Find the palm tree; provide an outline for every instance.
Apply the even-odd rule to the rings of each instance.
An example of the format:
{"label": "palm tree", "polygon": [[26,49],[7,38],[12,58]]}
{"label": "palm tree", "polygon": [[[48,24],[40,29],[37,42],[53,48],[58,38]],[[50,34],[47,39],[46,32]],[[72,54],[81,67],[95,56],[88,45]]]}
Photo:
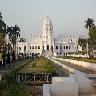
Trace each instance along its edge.
{"label": "palm tree", "polygon": [[20,38],[20,28],[16,25],[13,27],[7,27],[7,32],[9,36],[9,38],[12,44],[13,44],[13,48],[15,51],[16,53],[16,41],[19,36]]}
{"label": "palm tree", "polygon": [[82,46],[82,50],[84,50],[85,52],[87,40],[84,38],[79,38],[78,41],[78,45]]}
{"label": "palm tree", "polygon": [[[95,21],[91,18],[89,18],[85,21],[86,25],[85,24],[86,29],[90,30],[89,31],[88,33],[89,35],[90,31],[93,27],[94,26],[95,26],[93,22]],[[87,54],[88,56],[88,53],[90,58],[90,54],[91,48],[89,46],[89,40],[90,42],[89,36],[88,34],[87,45]]]}
{"label": "palm tree", "polygon": [[93,24],[94,20],[92,18],[88,18],[85,22],[86,24],[85,26],[87,30],[88,28],[90,32],[90,29],[94,26],[94,22]]}

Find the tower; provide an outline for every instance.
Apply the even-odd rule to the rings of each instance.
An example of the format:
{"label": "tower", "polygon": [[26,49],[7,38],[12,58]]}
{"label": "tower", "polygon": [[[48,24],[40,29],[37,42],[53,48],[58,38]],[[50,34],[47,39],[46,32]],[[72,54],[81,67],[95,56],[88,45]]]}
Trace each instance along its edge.
{"label": "tower", "polygon": [[48,16],[44,19],[42,30],[42,37],[43,41],[42,39],[43,46],[43,50],[47,51],[45,50],[51,50],[52,52],[53,48],[53,26],[51,21]]}

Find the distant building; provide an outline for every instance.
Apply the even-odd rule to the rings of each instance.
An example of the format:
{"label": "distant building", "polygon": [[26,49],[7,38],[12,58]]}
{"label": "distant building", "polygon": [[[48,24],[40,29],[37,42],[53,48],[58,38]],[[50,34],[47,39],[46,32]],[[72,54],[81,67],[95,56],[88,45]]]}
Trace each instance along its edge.
{"label": "distant building", "polygon": [[78,42],[78,37],[76,38],[77,37],[66,35],[68,36],[60,36],[57,38],[54,37],[54,35],[53,26],[51,21],[48,16],[44,19],[42,30],[42,32],[37,35],[33,36],[32,37],[32,38],[31,42],[18,42],[17,45],[17,54],[22,53],[24,54],[25,53],[31,56],[33,52],[34,53],[37,53],[41,55],[56,55],[54,56],[59,55],[64,55],[66,56],[68,52],[77,52],[79,49],[78,44],[77,40]]}

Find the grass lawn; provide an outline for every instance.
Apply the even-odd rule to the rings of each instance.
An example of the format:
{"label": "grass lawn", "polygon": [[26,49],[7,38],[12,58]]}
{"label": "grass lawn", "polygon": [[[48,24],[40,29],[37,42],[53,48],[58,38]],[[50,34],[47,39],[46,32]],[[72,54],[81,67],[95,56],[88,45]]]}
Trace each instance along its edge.
{"label": "grass lawn", "polygon": [[44,57],[40,57],[37,59],[35,59],[24,67],[18,72],[30,73],[32,72],[39,73],[51,73],[55,72],[55,70],[53,66],[53,62]]}
{"label": "grass lawn", "polygon": [[65,56],[67,57],[63,56],[58,56],[58,58],[69,59],[71,59],[81,61],[93,63],[96,63],[96,58],[90,59],[92,58],[85,58],[77,57],[73,57]]}
{"label": "grass lawn", "polygon": [[[4,77],[2,81],[0,81],[0,96],[36,96],[38,95],[33,95],[36,93],[36,94],[40,91],[41,93],[39,94],[43,93],[41,91],[41,89],[35,88],[32,87],[36,87],[35,86],[31,87],[30,85],[30,88],[31,90],[29,90],[27,85],[21,82],[19,82],[15,81],[12,74],[19,72],[30,73],[30,72],[43,73],[54,73],[55,71],[54,67],[53,66],[53,62],[44,57],[39,57],[41,58],[33,59],[35,60],[30,59],[23,62],[22,61],[20,65],[19,62],[17,66],[16,64],[13,69],[11,69],[5,77]],[[34,89],[34,94],[30,91],[33,91],[33,89]]]}
{"label": "grass lawn", "polygon": [[14,80],[14,78],[11,78],[14,76],[12,74],[16,72],[19,72],[17,71],[23,68],[23,67],[27,65],[27,63],[28,63],[32,60],[28,60],[24,61],[23,63],[23,60],[20,64],[20,61],[16,66],[15,64],[14,68],[13,68],[7,72],[9,73],[5,75],[7,76],[4,76],[2,80],[0,82],[0,96],[33,96],[29,93],[28,89],[26,89],[22,83],[19,83]]}
{"label": "grass lawn", "polygon": [[88,58],[71,58],[75,60],[88,62],[92,63],[96,63],[96,58],[92,59]]}

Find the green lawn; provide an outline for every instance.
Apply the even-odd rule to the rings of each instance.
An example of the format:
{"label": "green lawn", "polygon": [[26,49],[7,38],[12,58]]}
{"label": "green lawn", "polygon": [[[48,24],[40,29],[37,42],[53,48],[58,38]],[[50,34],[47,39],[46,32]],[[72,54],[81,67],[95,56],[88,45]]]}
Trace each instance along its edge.
{"label": "green lawn", "polygon": [[13,69],[11,69],[5,77],[4,77],[2,81],[0,81],[0,96],[37,96],[30,93],[33,93],[28,91],[30,90],[26,87],[25,87],[24,83],[20,82],[19,83],[14,80],[13,75],[14,73],[21,72],[27,73],[32,72],[41,73],[39,72],[44,73],[54,73],[55,71],[54,67],[53,66],[53,62],[44,57],[39,57],[41,58],[33,59],[35,60],[30,59],[23,62],[22,61],[20,65],[19,62],[17,66],[16,64]]}
{"label": "green lawn", "polygon": [[95,59],[85,58],[71,58],[75,60],[88,62],[92,63],[96,63],[96,57]]}
{"label": "green lawn", "polygon": [[57,58],[70,59],[81,61],[93,63],[96,63],[96,58],[90,59],[92,58],[87,58],[75,57],[63,56],[58,56]]}
{"label": "green lawn", "polygon": [[30,73],[32,72],[39,73],[51,73],[55,72],[55,70],[53,66],[53,62],[44,57],[40,57],[39,59],[35,59],[24,67],[18,72]]}
{"label": "green lawn", "polygon": [[18,70],[22,69],[23,67],[27,65],[27,62],[28,64],[31,60],[30,58],[29,60],[18,62],[18,64],[15,64],[14,68],[10,69],[8,72],[8,74],[5,74],[7,75],[2,78],[4,79],[0,81],[0,96],[33,96],[31,95],[30,94],[28,90],[28,89],[25,88],[22,83],[19,83],[15,81],[13,77],[13,73],[18,72]]}

